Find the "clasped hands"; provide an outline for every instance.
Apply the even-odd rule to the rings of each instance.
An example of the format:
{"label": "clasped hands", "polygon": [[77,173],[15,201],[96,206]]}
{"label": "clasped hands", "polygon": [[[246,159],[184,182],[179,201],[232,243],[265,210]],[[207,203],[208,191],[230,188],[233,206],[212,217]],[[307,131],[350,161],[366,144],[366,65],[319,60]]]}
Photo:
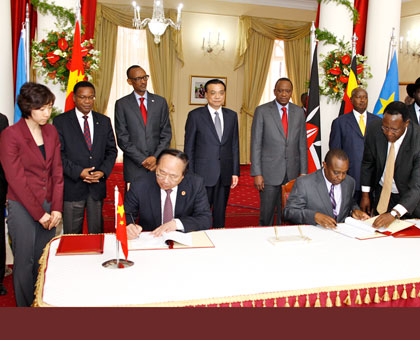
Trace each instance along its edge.
{"label": "clasped hands", "polygon": [[58,225],[61,220],[62,216],[62,213],[58,211],[52,211],[51,214],[45,212],[43,216],[38,220],[44,229],[49,230],[50,230]]}
{"label": "clasped hands", "polygon": [[[151,235],[155,237],[160,237],[163,233],[167,233],[173,231],[177,229],[175,220],[173,220],[163,224],[151,232]],[[127,237],[129,241],[138,237],[142,231],[142,227],[139,225],[131,223],[132,224],[127,225]]]}
{"label": "clasped hands", "polygon": [[150,171],[155,171],[156,167],[156,160],[157,160],[155,156],[150,156],[146,158],[141,164],[143,167]]}
{"label": "clasped hands", "polygon": [[98,183],[103,176],[104,178],[104,173],[101,171],[94,171],[95,167],[90,167],[92,168],[87,168],[83,169],[80,175],[80,177],[84,182],[89,183]]}

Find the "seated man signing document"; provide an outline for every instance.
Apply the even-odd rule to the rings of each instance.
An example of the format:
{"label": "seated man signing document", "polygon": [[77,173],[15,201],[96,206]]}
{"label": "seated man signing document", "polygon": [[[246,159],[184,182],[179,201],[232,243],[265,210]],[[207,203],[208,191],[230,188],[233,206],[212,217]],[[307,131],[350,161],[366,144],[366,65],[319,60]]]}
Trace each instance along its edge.
{"label": "seated man signing document", "polygon": [[361,211],[353,199],[355,188],[355,182],[352,177],[346,176],[349,165],[349,160],[347,155],[342,149],[332,149],[327,154],[323,163],[323,168],[311,174],[297,178],[292,190],[288,198],[284,211],[285,219],[295,224],[308,224],[313,225],[318,224],[327,228],[335,228],[338,222],[343,222],[345,218],[350,215],[356,219],[364,220],[370,218],[367,214]]}
{"label": "seated man signing document", "polygon": [[[150,172],[133,182],[125,196],[124,203],[127,225],[127,239],[136,239],[142,231],[152,231],[152,235],[159,237],[162,233],[176,230],[186,232],[209,229],[211,225],[211,213],[205,188],[202,178],[192,174],[187,174],[188,158],[186,154],[178,150],[172,149],[165,149],[157,158],[156,172]],[[139,225],[134,222],[138,219]]]}

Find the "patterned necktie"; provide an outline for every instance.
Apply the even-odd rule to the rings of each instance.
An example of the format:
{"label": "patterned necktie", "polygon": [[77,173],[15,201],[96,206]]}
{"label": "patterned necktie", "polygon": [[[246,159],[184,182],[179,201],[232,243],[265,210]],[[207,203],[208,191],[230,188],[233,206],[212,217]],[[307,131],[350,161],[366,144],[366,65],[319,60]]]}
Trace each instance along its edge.
{"label": "patterned necktie", "polygon": [[336,203],[334,195],[334,185],[331,185],[330,192],[329,190],[329,195],[331,202],[333,210],[333,212],[335,220],[337,220],[337,216],[338,216],[336,209],[337,206]]}
{"label": "patterned necktie", "polygon": [[90,151],[92,146],[91,139],[90,130],[89,125],[87,119],[88,119],[88,115],[85,115],[83,116],[84,120],[84,134],[85,140],[89,149]]}
{"label": "patterned necktie", "polygon": [[215,113],[215,123],[214,121],[216,131],[219,138],[219,140],[220,142],[222,138],[222,134],[221,121],[219,117],[219,114],[216,110]]}
{"label": "patterned necktie", "polygon": [[365,131],[366,127],[364,122],[363,115],[360,115],[359,126],[359,127],[361,131],[363,136],[365,135]]}
{"label": "patterned necktie", "polygon": [[146,108],[144,104],[144,99],[146,98],[142,97],[141,96],[140,101],[141,101],[140,108],[142,115],[145,125],[147,124],[147,112]]}
{"label": "patterned necktie", "polygon": [[165,190],[167,195],[165,200],[163,214],[163,224],[169,222],[173,220],[173,210],[172,203],[170,197],[170,195],[172,191],[172,189],[167,189],[169,190]]}
{"label": "patterned necktie", "polygon": [[391,143],[390,149],[388,155],[386,162],[385,169],[384,182],[377,208],[379,214],[385,213],[387,211],[391,194],[393,177],[394,177],[395,154],[395,150],[394,143]]}
{"label": "patterned necktie", "polygon": [[287,110],[286,107],[282,107],[283,114],[282,115],[282,122],[285,134],[286,140],[287,138],[288,122],[287,114]]}

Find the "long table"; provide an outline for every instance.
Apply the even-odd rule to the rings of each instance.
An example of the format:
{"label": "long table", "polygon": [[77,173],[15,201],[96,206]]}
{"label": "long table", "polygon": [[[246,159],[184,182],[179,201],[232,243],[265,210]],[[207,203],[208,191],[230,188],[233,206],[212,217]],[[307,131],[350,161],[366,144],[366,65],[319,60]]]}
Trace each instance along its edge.
{"label": "long table", "polygon": [[[41,266],[37,284],[35,306],[89,306],[93,307],[110,306],[231,306],[235,307],[332,306],[420,306],[420,265],[420,239],[398,239],[389,237],[360,241],[316,226],[301,226],[304,235],[312,239],[308,242],[292,242],[273,245],[267,240],[274,235],[274,227],[255,227],[231,229],[206,230],[215,248],[148,250],[130,251],[128,258],[136,264],[126,269],[106,269],[100,264],[115,257],[115,234],[105,234],[104,253],[99,255],[85,255],[55,256],[60,237],[54,239],[48,244],[40,261]],[[278,228],[279,236],[300,235],[297,226]]]}

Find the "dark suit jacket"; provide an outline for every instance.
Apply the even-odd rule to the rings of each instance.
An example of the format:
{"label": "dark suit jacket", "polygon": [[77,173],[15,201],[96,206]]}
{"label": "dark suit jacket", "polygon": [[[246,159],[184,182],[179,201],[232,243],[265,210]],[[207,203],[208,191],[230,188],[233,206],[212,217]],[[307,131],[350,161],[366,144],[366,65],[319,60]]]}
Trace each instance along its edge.
{"label": "dark suit jacket", "polygon": [[[0,163],[0,204],[3,205],[3,210],[4,208],[4,204],[6,200],[7,188],[7,183],[3,169]],[[6,116],[0,113],[0,133],[7,127],[9,126],[8,120]],[[1,210],[1,205],[0,208]]]}
{"label": "dark suit jacket", "polygon": [[[117,154],[115,139],[110,119],[102,114],[96,112],[92,112],[93,123],[94,127],[92,148],[89,150],[79,123],[74,108],[55,117],[53,123],[58,132],[61,144],[61,152],[64,174],[64,201],[79,201],[87,199],[89,193],[94,200],[103,200],[106,196],[106,180],[110,175],[114,165]],[[99,183],[88,184],[81,179],[80,175],[83,169],[93,167],[97,170],[104,172],[104,176]]]}
{"label": "dark suit jacket", "polygon": [[137,177],[146,173],[147,171],[141,164],[147,157],[152,156],[156,157],[165,149],[169,147],[172,135],[168,107],[166,100],[162,97],[148,92],[147,111],[147,123],[146,127],[137,101],[133,92],[115,102],[115,129],[118,145],[124,153],[123,160],[124,178],[126,182],[132,182]]}
{"label": "dark suit jacket", "polygon": [[[306,224],[315,225],[315,213],[318,212],[333,217],[333,210],[326,183],[322,173],[322,169],[308,175],[297,178],[295,183],[289,196],[284,211],[285,219],[290,221],[295,224]],[[352,177],[347,176],[341,183],[341,194],[342,200],[340,210],[337,219],[338,222],[342,222],[348,216],[353,209],[360,209],[354,202],[353,199],[355,188],[355,182]]]}
{"label": "dark suit jacket", "polygon": [[[394,171],[394,180],[400,195],[400,199],[399,203],[407,209],[408,213],[420,219],[420,127],[410,122],[407,128],[407,132],[398,152],[396,159]],[[366,135],[364,152],[361,171],[361,186],[369,186],[379,191],[379,182],[384,170],[387,156],[388,141],[382,131],[381,126],[381,121],[374,121],[368,128]]]}
{"label": "dark suit jacket", "polygon": [[258,106],[255,111],[252,124],[251,147],[251,176],[263,175],[264,179],[264,183],[270,185],[281,185],[286,175],[289,181],[296,178],[301,174],[307,174],[307,142],[305,116],[302,108],[292,103],[289,104],[287,141],[277,105],[274,99],[274,101]]}
{"label": "dark suit jacket", "polygon": [[231,184],[232,175],[239,176],[240,171],[239,160],[239,150],[238,121],[236,112],[222,107],[224,126],[222,140],[219,140],[212,118],[207,106],[196,109],[190,112],[186,121],[184,151],[189,156],[189,170],[201,176],[204,180],[204,184],[208,187],[216,185],[217,181],[220,176],[223,185],[227,186]]}
{"label": "dark suit jacket", "polygon": [[60,144],[58,135],[54,126],[47,124],[41,127],[46,156],[46,160],[35,142],[23,117],[15,124],[5,129],[1,135],[0,159],[5,173],[8,184],[8,199],[14,200],[20,202],[26,209],[33,218],[37,221],[43,216],[45,212],[42,205],[45,200],[51,203],[51,211],[58,211],[62,212],[63,206],[63,171],[60,150]]}
{"label": "dark suit jacket", "polygon": [[419,124],[416,112],[415,111],[415,103],[412,104],[407,106],[408,107],[409,115],[409,119],[414,123],[418,125],[420,125]]}
{"label": "dark suit jacket", "polygon": [[[162,224],[161,201],[161,197],[160,188],[156,181],[156,176],[154,172],[150,172],[137,180],[131,184],[130,189],[125,196],[124,202],[127,224],[131,223],[139,217],[139,225],[146,231],[151,231],[158,227]],[[211,213],[206,192],[202,178],[194,174],[187,173],[178,186],[174,218],[180,219],[184,226],[185,232],[209,229],[211,225]]]}
{"label": "dark suit jacket", "polygon": [[[361,190],[360,181],[360,172],[363,155],[364,145],[364,137],[361,132],[357,121],[353,113],[353,112],[337,117],[332,123],[330,135],[329,146],[330,149],[336,148],[344,150],[347,154],[349,158],[349,167],[348,174],[356,180],[356,190]],[[366,126],[368,126],[373,120],[379,120],[381,118],[368,112]]]}

